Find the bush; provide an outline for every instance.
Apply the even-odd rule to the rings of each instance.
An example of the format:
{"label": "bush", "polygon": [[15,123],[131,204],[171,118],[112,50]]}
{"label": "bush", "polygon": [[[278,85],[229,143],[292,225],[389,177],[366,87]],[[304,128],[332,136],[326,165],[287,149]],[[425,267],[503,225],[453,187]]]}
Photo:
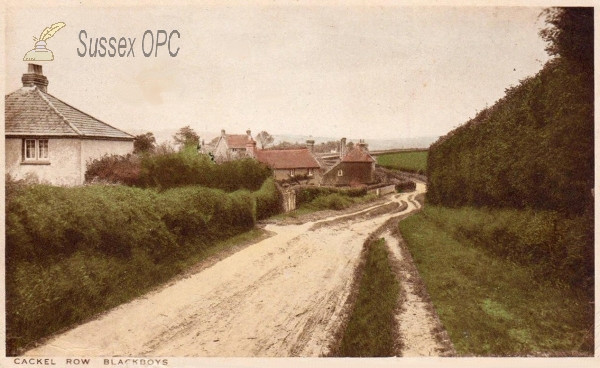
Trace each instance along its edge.
{"label": "bush", "polygon": [[282,200],[282,196],[280,192],[277,188],[273,177],[265,180],[259,191],[252,192],[256,202],[256,220],[264,219],[279,213],[282,211],[281,204]]}
{"label": "bush", "polygon": [[395,188],[396,192],[403,192],[412,191],[416,190],[416,183],[413,181],[407,180],[403,180],[395,184]]}
{"label": "bush", "polygon": [[125,155],[105,155],[101,158],[92,160],[87,163],[87,169],[85,175],[85,182],[101,181],[118,184],[123,184],[131,186],[138,184],[140,178],[141,166],[141,159],[136,155],[131,154]]}

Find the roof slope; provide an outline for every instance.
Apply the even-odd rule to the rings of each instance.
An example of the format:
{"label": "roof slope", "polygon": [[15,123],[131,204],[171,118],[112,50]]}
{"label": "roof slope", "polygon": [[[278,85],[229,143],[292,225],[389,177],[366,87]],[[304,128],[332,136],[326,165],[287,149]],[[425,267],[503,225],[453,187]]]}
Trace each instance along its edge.
{"label": "roof slope", "polygon": [[353,148],[350,152],[343,157],[341,161],[344,162],[375,162],[374,158],[364,149],[357,145],[357,146]]}
{"label": "roof slope", "polygon": [[39,135],[85,137],[91,137],[121,139],[133,139],[133,136],[109,125],[73,107],[53,96],[40,90],[36,87],[23,87],[5,97],[5,135]]}
{"label": "roof slope", "polygon": [[256,156],[257,160],[268,165],[274,169],[284,169],[307,168],[320,168],[319,164],[309,151],[308,149],[295,149],[291,150],[256,150]]}
{"label": "roof slope", "polygon": [[253,142],[253,139],[246,135],[227,134],[225,137],[227,144],[228,148],[237,148],[235,149],[242,148],[246,148],[246,144],[249,142]]}

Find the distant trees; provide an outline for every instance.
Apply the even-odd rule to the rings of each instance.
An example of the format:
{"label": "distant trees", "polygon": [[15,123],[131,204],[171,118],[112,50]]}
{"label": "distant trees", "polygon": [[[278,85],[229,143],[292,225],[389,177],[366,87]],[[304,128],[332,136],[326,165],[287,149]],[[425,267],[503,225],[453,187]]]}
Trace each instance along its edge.
{"label": "distant trees", "polygon": [[262,149],[271,144],[274,142],[274,138],[269,133],[265,131],[261,131],[261,132],[257,134],[256,139],[258,143],[260,143]]}
{"label": "distant trees", "polygon": [[293,143],[285,141],[269,147],[269,149],[279,150],[294,149],[306,148],[306,145],[297,142]]}
{"label": "distant trees", "polygon": [[134,143],[134,148],[133,153],[138,153],[153,152],[156,146],[156,140],[152,132],[147,133],[135,136]]}
{"label": "distant trees", "polygon": [[173,136],[174,142],[182,148],[192,146],[198,147],[200,138],[198,134],[188,125],[182,128]]}

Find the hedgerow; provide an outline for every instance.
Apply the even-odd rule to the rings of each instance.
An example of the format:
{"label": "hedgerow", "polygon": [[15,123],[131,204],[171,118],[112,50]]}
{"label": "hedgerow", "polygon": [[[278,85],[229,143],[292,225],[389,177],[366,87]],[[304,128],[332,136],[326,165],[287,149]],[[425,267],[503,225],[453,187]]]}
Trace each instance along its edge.
{"label": "hedgerow", "polygon": [[253,228],[257,218],[263,218],[279,211],[279,193],[271,177],[255,192],[240,190],[229,193],[219,189],[191,186],[160,191],[116,185],[94,185],[70,188],[41,185],[22,186],[11,182],[6,201],[6,286],[7,350],[9,354],[15,354],[28,344],[138,295],[149,287],[166,280],[181,271],[181,263],[216,243]]}
{"label": "hedgerow", "polygon": [[101,181],[145,188],[158,188],[162,190],[192,185],[198,185],[206,187],[220,189],[230,192],[242,189],[254,191],[259,189],[264,181],[272,175],[271,170],[265,165],[251,158],[229,161],[217,165],[206,155],[200,154],[194,149],[187,148],[177,152],[166,152],[148,153],[139,155],[107,155],[101,158],[89,162],[85,176],[87,182]]}

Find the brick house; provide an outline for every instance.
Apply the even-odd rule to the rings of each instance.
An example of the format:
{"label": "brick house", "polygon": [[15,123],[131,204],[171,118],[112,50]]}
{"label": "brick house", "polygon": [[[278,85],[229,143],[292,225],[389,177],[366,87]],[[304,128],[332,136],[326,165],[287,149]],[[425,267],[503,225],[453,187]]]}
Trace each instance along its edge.
{"label": "brick house", "polygon": [[47,92],[48,80],[43,74],[41,65],[29,64],[27,73],[22,76],[23,87],[5,96],[5,163],[6,173],[17,179],[32,177],[38,181],[56,185],[79,185],[83,183],[87,162],[107,154],[127,154],[133,151],[133,136],[109,125],[64,102]]}
{"label": "brick house", "polygon": [[376,161],[370,154],[366,143],[361,140],[354,148],[347,153],[342,152],[343,156],[340,161],[330,167],[327,171],[323,173],[321,184],[331,186],[348,186],[373,184],[376,181],[374,176]]}
{"label": "brick house", "polygon": [[226,134],[225,130],[223,129],[213,151],[214,156],[217,160],[222,161],[244,157],[248,155],[247,149],[247,145],[250,144],[256,143],[251,135],[251,131],[247,130],[245,135],[233,134]]}

